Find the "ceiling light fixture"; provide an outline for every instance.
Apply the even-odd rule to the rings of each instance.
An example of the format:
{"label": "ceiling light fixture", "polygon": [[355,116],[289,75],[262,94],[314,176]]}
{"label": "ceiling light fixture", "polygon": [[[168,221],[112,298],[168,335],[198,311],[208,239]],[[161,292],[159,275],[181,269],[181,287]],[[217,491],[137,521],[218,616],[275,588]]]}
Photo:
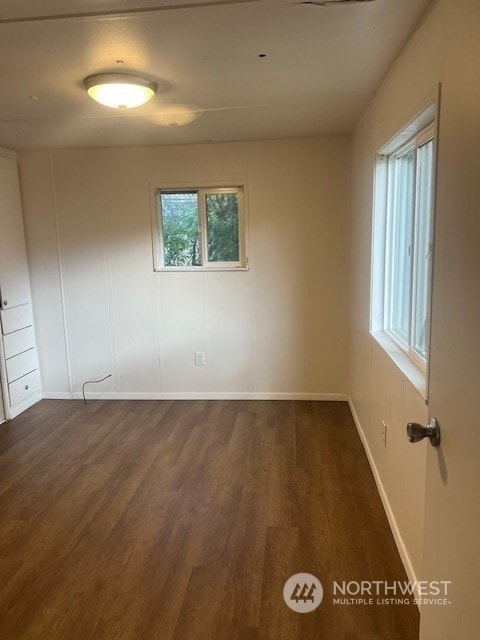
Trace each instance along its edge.
{"label": "ceiling light fixture", "polygon": [[96,101],[105,106],[122,110],[139,106],[152,99],[156,94],[158,87],[157,83],[145,78],[130,74],[120,73],[107,73],[89,76],[84,81],[85,88],[89,96]]}

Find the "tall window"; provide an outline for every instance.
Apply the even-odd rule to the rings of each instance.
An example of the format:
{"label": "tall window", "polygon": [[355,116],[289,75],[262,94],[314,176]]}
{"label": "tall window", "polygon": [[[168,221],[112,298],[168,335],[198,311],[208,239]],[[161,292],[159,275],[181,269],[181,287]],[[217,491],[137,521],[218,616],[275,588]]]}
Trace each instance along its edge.
{"label": "tall window", "polygon": [[156,268],[171,268],[184,269],[207,268],[231,269],[246,267],[245,244],[245,228],[243,198],[243,187],[228,187],[224,188],[155,189],[156,217]]}
{"label": "tall window", "polygon": [[[380,254],[383,259],[374,261],[374,268],[378,269],[383,263],[383,272],[380,276],[374,273],[374,283],[383,285],[382,308],[382,329],[418,363],[424,366],[427,360],[429,333],[429,310],[432,249],[432,219],[434,188],[434,142],[435,128],[430,126],[391,152],[377,156],[376,186],[375,237],[377,259]],[[377,245],[383,241],[383,254]]]}

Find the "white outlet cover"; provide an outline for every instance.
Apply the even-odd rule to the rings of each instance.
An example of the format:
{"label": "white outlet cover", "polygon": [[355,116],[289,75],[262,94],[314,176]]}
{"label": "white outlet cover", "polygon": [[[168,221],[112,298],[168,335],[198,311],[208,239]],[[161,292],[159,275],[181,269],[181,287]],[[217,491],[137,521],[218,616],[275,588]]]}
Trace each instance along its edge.
{"label": "white outlet cover", "polygon": [[194,352],[194,360],[195,366],[205,366],[205,353],[203,352]]}

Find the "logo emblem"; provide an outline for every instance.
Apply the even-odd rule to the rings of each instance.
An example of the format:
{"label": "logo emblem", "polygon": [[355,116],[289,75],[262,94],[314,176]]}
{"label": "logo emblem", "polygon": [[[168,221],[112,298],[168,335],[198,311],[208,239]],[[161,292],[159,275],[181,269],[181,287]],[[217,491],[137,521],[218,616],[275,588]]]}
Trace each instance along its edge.
{"label": "logo emblem", "polygon": [[289,608],[298,613],[308,613],[316,609],[322,601],[323,597],[323,588],[321,582],[314,575],[307,573],[299,573],[290,577],[286,582],[283,589],[283,597],[285,602]]}

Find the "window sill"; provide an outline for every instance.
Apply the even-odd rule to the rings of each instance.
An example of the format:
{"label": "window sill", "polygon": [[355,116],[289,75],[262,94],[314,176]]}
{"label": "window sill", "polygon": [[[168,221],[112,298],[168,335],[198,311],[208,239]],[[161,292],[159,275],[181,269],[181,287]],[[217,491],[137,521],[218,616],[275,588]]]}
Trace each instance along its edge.
{"label": "window sill", "polygon": [[425,401],[428,404],[427,391],[427,379],[426,372],[417,364],[383,331],[371,332],[371,336],[386,353],[405,377],[415,388]]}

